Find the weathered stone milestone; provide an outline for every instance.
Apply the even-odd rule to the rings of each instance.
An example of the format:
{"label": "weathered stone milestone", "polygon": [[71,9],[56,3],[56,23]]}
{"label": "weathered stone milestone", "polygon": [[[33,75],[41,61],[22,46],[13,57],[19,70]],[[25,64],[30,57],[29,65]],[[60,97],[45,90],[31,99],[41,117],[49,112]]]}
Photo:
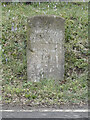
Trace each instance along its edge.
{"label": "weathered stone milestone", "polygon": [[44,79],[45,78],[47,79],[62,80],[64,75],[64,40],[64,19],[60,17],[54,16],[35,16],[33,17],[28,19],[28,32],[27,49],[27,73],[28,81],[39,81]]}

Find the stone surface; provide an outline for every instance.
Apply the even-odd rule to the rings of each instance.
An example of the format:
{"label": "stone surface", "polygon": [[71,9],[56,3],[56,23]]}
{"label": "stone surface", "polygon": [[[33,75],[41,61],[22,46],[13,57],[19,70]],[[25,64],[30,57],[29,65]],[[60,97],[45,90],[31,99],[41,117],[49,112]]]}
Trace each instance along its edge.
{"label": "stone surface", "polygon": [[42,80],[45,78],[47,79],[62,80],[64,76],[64,41],[64,19],[60,17],[52,16],[35,16],[33,17],[28,19],[28,33],[27,50],[27,73],[28,81],[34,81],[34,82]]}

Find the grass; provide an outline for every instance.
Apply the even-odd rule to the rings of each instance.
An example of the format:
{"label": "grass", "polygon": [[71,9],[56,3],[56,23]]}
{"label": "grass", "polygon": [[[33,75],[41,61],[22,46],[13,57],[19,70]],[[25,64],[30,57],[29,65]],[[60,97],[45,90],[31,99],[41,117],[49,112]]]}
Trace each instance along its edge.
{"label": "grass", "polygon": [[57,83],[56,85],[54,80],[46,80],[36,83],[30,82],[26,82],[21,85],[22,84],[18,84],[17,86],[16,82],[14,85],[10,84],[5,85],[3,93],[3,98],[4,98],[6,103],[11,103],[13,100],[15,103],[19,103],[17,102],[24,104],[28,104],[26,105],[30,104],[31,106],[35,105],[39,105],[44,106],[42,105],[46,103],[47,106],[53,105],[58,104],[56,105],[65,104],[70,104],[68,103],[74,104],[79,103],[80,105],[80,102],[84,104],[87,102],[87,85],[85,81],[84,80],[86,79],[85,76],[81,76],[81,78],[78,78],[80,79],[74,81],[70,80],[67,83],[63,84],[62,82],[58,84]]}
{"label": "grass", "polygon": [[[87,68],[88,64],[88,40],[87,42],[88,36],[88,4],[86,3],[67,3],[62,2],[58,3],[41,3],[39,6],[39,3],[34,3],[27,5],[24,3],[11,3],[5,6],[3,2],[2,5],[2,42],[1,40],[2,46],[2,53],[3,81],[3,85],[2,89],[3,95],[3,102],[6,103],[16,103],[31,104],[31,106],[38,105],[52,105],[56,104],[58,105],[68,103],[78,104],[83,103],[87,103],[87,76],[88,72]],[[40,82],[36,83],[31,82],[27,82],[27,77],[26,68],[27,70],[26,62],[26,58],[27,36],[27,18],[35,15],[55,15],[63,17],[65,20],[65,77],[63,81],[56,84],[54,80],[44,80]]]}

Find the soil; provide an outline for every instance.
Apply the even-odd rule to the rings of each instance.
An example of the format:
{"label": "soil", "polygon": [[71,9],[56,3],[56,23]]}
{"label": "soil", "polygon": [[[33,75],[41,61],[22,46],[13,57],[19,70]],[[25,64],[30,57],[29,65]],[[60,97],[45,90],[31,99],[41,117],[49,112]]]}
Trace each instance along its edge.
{"label": "soil", "polygon": [[29,105],[25,105],[15,104],[3,104],[2,107],[3,110],[28,110],[41,109],[88,109],[88,104],[81,104],[83,105],[73,104],[75,105],[71,104],[68,105],[66,104],[58,106],[57,105],[49,106],[40,106],[42,105],[34,106],[34,107]]}

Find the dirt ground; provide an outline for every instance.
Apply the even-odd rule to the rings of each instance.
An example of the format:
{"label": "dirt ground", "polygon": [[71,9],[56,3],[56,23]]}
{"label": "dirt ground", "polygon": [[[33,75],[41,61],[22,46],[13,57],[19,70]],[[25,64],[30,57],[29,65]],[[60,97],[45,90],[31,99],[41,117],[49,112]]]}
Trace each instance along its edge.
{"label": "dirt ground", "polygon": [[72,104],[67,105],[67,104],[62,105],[58,106],[57,105],[49,106],[43,106],[39,105],[35,107],[28,105],[12,104],[3,104],[2,106],[2,110],[28,110],[41,109],[88,109],[88,104],[79,105],[77,104],[72,105]]}

